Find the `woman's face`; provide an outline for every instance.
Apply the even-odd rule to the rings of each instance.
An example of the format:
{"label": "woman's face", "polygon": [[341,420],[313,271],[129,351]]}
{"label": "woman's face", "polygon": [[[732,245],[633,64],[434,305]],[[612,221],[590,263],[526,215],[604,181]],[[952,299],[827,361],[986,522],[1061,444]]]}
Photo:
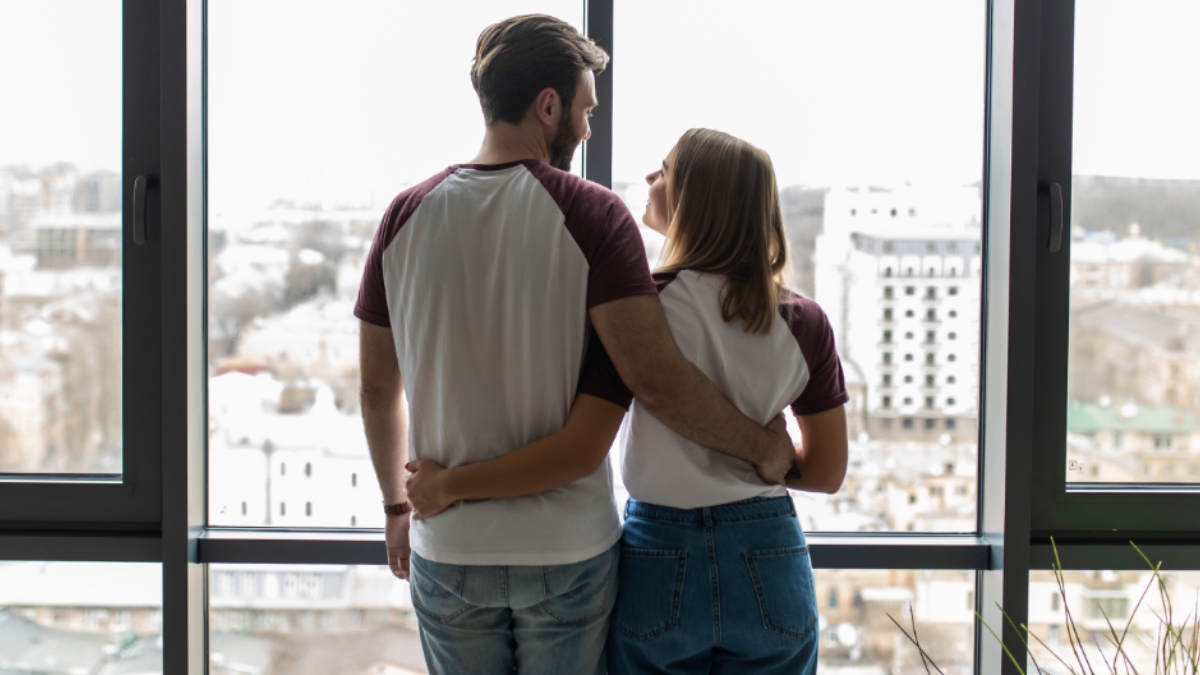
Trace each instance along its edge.
{"label": "woman's face", "polygon": [[644,224],[651,229],[666,236],[671,217],[671,211],[668,200],[669,163],[671,156],[663,161],[661,168],[647,175],[646,180],[650,188],[646,211],[643,217]]}

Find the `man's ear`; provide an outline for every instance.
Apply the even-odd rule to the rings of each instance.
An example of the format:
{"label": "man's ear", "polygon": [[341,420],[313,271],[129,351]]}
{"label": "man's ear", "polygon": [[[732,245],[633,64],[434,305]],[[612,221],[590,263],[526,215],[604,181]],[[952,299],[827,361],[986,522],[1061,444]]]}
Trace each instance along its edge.
{"label": "man's ear", "polygon": [[557,91],[551,87],[547,87],[538,93],[533,104],[533,111],[538,121],[542,124],[551,127],[557,127],[562,111],[561,100]]}

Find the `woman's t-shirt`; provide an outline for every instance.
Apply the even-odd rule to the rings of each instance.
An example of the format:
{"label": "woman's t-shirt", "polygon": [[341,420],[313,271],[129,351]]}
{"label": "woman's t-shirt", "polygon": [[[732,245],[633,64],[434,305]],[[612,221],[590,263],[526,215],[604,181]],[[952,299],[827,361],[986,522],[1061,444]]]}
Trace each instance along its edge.
{"label": "woman's t-shirt", "polygon": [[[694,363],[739,410],[764,426],[789,405],[797,415],[809,415],[836,408],[849,400],[829,318],[814,301],[792,294],[780,303],[780,317],[767,334],[746,333],[740,321],[726,322],[722,317],[720,299],[725,277],[687,270],[655,274],[659,295],[673,335],[684,356]],[[748,462],[705,448],[671,431],[634,401],[618,435],[623,481],[633,499],[676,508],[694,508],[723,504],[750,498],[786,495],[786,488],[764,484]],[[589,352],[579,391],[626,403],[632,398],[598,342]]]}

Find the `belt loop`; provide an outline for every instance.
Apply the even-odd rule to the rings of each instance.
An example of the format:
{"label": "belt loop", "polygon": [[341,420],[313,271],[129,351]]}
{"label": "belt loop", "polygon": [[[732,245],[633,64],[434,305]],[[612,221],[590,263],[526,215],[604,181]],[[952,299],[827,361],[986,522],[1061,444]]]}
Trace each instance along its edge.
{"label": "belt loop", "polygon": [[712,510],[711,507],[704,507],[702,510],[704,526],[708,529],[712,529],[713,524]]}

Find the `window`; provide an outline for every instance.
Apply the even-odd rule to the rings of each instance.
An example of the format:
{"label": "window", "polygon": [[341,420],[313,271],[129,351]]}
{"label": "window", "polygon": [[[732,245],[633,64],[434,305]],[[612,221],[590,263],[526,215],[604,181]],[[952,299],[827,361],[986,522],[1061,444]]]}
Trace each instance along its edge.
{"label": "window", "polygon": [[894,298],[894,288],[890,286],[885,286],[883,290],[884,292],[884,298],[889,299]]}
{"label": "window", "polygon": [[145,672],[161,669],[161,656],[155,645],[162,632],[162,606],[161,565],[154,563],[23,561],[0,563],[0,621],[6,640],[0,654],[0,664],[22,664],[16,672],[100,672],[101,668]]}
{"label": "window", "polygon": [[892,403],[892,396],[882,396],[882,407],[886,409],[891,407]]}
{"label": "window", "polygon": [[882,377],[882,386],[887,387],[892,385],[892,374],[884,374]]}
{"label": "window", "polygon": [[158,53],[137,34],[126,34],[121,2],[110,0],[64,7],[62,2],[7,3],[0,14],[0,85],[7,99],[0,117],[0,482],[0,513],[19,513],[26,524],[66,519],[82,522],[154,521],[161,506],[159,439],[155,426],[134,421],[159,419],[162,363],[142,356],[159,353],[166,329],[141,331],[138,327],[159,323],[161,311],[154,288],[160,286],[162,258],[153,241],[141,238],[143,217],[134,243],[133,185],[147,186],[146,177],[158,173],[159,138],[133,132],[160,115],[157,100],[131,110],[124,103],[132,98],[150,99],[155,85],[136,75],[134,63],[157,64]]}
{"label": "window", "polygon": [[[307,640],[314,652],[354,635],[399,634],[410,619],[395,581],[369,602],[337,593],[375,569],[377,530],[382,521],[363,446],[326,453],[329,439],[356,441],[356,328],[344,309],[357,284],[363,245],[394,192],[478,148],[478,112],[462,70],[481,26],[519,11],[564,15],[620,50],[599,83],[601,106],[579,163],[640,213],[646,174],[686,127],[726,129],[768,150],[776,164],[797,289],[827,308],[860,409],[851,415],[852,454],[890,468],[875,475],[853,468],[844,495],[798,494],[816,566],[843,569],[835,581],[819,568],[817,597],[845,599],[823,613],[822,662],[897,670],[923,667],[882,616],[908,600],[952,671],[996,674],[1004,657],[982,643],[976,657],[970,606],[1001,627],[995,602],[1029,607],[1017,620],[1041,635],[1062,636],[1045,586],[1049,536],[1073,533],[1061,552],[1070,572],[1106,565],[1112,574],[1069,579],[1082,619],[1133,611],[1128,538],[1185,569],[1198,567],[1195,393],[1194,292],[1200,141],[1188,77],[1200,68],[1200,8],[1185,0],[1124,3],[959,2],[799,5],[750,0],[731,12],[668,1],[377,3],[347,11],[334,3],[159,3],[152,22],[135,0],[43,0],[0,8],[0,86],[10,93],[0,119],[0,509],[32,520],[0,522],[0,549],[24,565],[73,554],[154,566],[164,595],[141,605],[93,602],[77,612],[24,605],[46,636],[70,618],[114,658],[142,646],[152,672],[203,672],[190,637],[208,612],[208,652],[232,671],[280,671],[278,663],[245,663],[247,652],[288,656]],[[932,309],[953,322],[955,351],[928,369],[878,348],[883,303],[905,333]],[[934,400],[963,401],[953,416],[873,404],[884,370],[909,386],[891,397],[926,396],[911,385],[936,372]],[[148,175],[148,243],[133,244],[133,186]],[[290,612],[237,602],[259,592],[268,572]],[[109,224],[55,223],[51,213],[105,213]],[[692,68],[663,80],[664,54],[688,54]],[[446,105],[394,105],[400,92],[424,91]],[[909,278],[903,297],[887,282],[931,269],[951,280]],[[803,63],[787,88],[766,64]],[[14,587],[0,568],[0,606],[12,613]],[[287,476],[286,465],[319,463],[322,475]],[[386,654],[364,639],[362,672]],[[865,529],[853,546],[820,532]],[[131,670],[134,663],[84,663],[81,670]],[[1064,226],[1058,252],[1050,246],[1057,212]],[[762,99],[753,117],[732,103]],[[920,106],[878,106],[878,100],[919,101]],[[87,359],[21,358],[79,352]],[[940,221],[954,228],[924,237]],[[207,565],[207,584],[190,565]]]}
{"label": "window", "polygon": [[885,343],[890,343],[892,340],[892,331],[888,330],[883,331],[882,340]]}
{"label": "window", "polygon": [[[373,3],[349,13],[334,3],[244,5],[234,0],[210,0],[207,4],[207,150],[209,383],[209,524],[273,526],[260,511],[258,523],[231,521],[228,502],[282,497],[303,502],[312,486],[271,480],[260,472],[269,461],[299,466],[312,479],[313,456],[326,457],[323,470],[373,475],[358,409],[358,321],[351,313],[367,249],[384,210],[401,187],[418,183],[448,163],[468,159],[477,151],[481,132],[478,103],[462,65],[470,60],[480,29],[515,13],[544,12],[583,25],[583,4],[566,0],[546,0],[530,5],[512,1],[455,5]],[[342,528],[355,514],[363,527],[382,527],[384,520],[373,490],[348,491],[324,486],[310,524]],[[445,106],[423,107],[404,104],[413,88],[438,97]],[[315,30],[329,49],[312,49]],[[337,128],[337,133],[311,133],[315,128]],[[296,138],[306,138],[304,152],[297,152]]]}

